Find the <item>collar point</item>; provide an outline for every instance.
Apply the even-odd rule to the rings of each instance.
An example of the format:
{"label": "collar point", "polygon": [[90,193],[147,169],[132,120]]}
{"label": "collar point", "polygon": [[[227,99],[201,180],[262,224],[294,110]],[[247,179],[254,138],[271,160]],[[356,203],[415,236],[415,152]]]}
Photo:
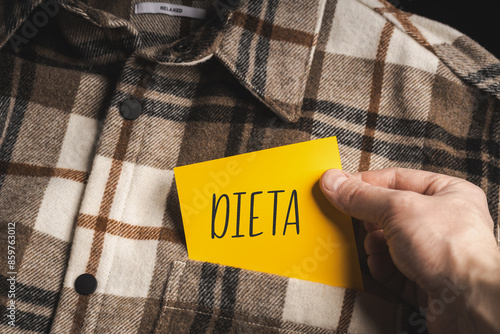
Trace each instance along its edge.
{"label": "collar point", "polygon": [[286,123],[293,123],[297,122],[300,118],[301,114],[301,110],[302,104],[291,104],[276,100],[268,101],[266,103],[280,119]]}

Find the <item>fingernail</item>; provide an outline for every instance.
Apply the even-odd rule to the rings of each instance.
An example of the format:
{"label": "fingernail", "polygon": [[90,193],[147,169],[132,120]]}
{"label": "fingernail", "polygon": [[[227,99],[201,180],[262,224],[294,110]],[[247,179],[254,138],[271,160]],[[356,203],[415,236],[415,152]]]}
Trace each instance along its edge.
{"label": "fingernail", "polygon": [[347,180],[347,178],[345,174],[339,170],[337,169],[331,169],[324,173],[322,179],[323,185],[326,190],[333,191],[337,191],[337,190],[343,182]]}

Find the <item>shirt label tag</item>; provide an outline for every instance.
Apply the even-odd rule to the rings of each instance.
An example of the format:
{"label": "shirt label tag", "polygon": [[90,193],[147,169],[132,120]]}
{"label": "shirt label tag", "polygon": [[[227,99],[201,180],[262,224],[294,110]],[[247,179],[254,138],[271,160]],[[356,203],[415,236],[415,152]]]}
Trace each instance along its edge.
{"label": "shirt label tag", "polygon": [[204,19],[206,16],[206,9],[192,7],[181,5],[165,3],[149,2],[143,2],[135,5],[135,14],[157,13],[170,15],[171,16],[176,16],[193,18],[198,19]]}
{"label": "shirt label tag", "polygon": [[174,170],[189,258],[214,263],[342,287],[362,290],[363,286],[352,225],[350,217],[335,209],[321,192],[318,182],[323,172],[331,168],[342,168],[336,137],[330,137],[248,153],[174,168]]}

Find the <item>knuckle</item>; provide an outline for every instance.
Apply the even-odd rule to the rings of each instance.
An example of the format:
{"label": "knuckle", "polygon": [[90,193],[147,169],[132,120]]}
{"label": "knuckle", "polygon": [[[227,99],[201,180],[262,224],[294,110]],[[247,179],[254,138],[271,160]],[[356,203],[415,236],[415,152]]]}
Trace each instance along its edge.
{"label": "knuckle", "polygon": [[415,196],[411,192],[401,191],[397,191],[388,196],[387,201],[387,210],[389,214],[393,215],[398,214],[402,212],[406,212],[413,209],[416,205],[416,201]]}
{"label": "knuckle", "polygon": [[396,174],[398,174],[404,171],[406,169],[399,167],[392,167],[388,169]]}
{"label": "knuckle", "polygon": [[487,201],[487,197],[485,191],[480,187],[475,184],[465,180],[462,180],[463,186],[463,194],[460,198],[465,202],[470,203],[468,202],[473,201],[477,203],[482,202],[486,203]]}
{"label": "knuckle", "polygon": [[486,201],[486,194],[482,188],[476,185],[471,183],[471,190],[476,198],[485,199]]}
{"label": "knuckle", "polygon": [[345,182],[340,186],[339,191],[340,189],[343,195],[340,200],[341,205],[346,211],[351,212],[352,203],[356,196],[356,188],[352,187],[348,182]]}
{"label": "knuckle", "polygon": [[352,212],[356,206],[359,200],[365,197],[367,191],[368,185],[362,184],[357,184],[353,182],[345,182],[341,186],[345,187],[344,195],[342,198],[343,206],[348,212]]}

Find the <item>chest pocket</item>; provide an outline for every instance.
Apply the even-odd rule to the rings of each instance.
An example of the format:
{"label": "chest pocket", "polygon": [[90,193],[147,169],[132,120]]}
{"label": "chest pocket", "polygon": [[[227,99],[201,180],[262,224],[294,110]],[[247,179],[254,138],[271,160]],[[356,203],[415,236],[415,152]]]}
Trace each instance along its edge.
{"label": "chest pocket", "polygon": [[182,333],[205,334],[234,333],[283,333],[290,334],[307,333],[330,334],[336,333],[369,334],[401,333],[401,323],[397,320],[402,314],[401,305],[369,294],[357,291],[352,306],[352,313],[344,320],[346,312],[342,312],[344,300],[348,291],[347,289],[270,274],[192,260],[174,262],[163,297],[160,315],[154,333]]}
{"label": "chest pocket", "polygon": [[282,314],[286,293],[288,279],[281,276],[245,270],[237,268],[192,260],[185,261],[175,261],[165,291],[160,317],[154,334],[165,333],[274,333],[280,331]]}

